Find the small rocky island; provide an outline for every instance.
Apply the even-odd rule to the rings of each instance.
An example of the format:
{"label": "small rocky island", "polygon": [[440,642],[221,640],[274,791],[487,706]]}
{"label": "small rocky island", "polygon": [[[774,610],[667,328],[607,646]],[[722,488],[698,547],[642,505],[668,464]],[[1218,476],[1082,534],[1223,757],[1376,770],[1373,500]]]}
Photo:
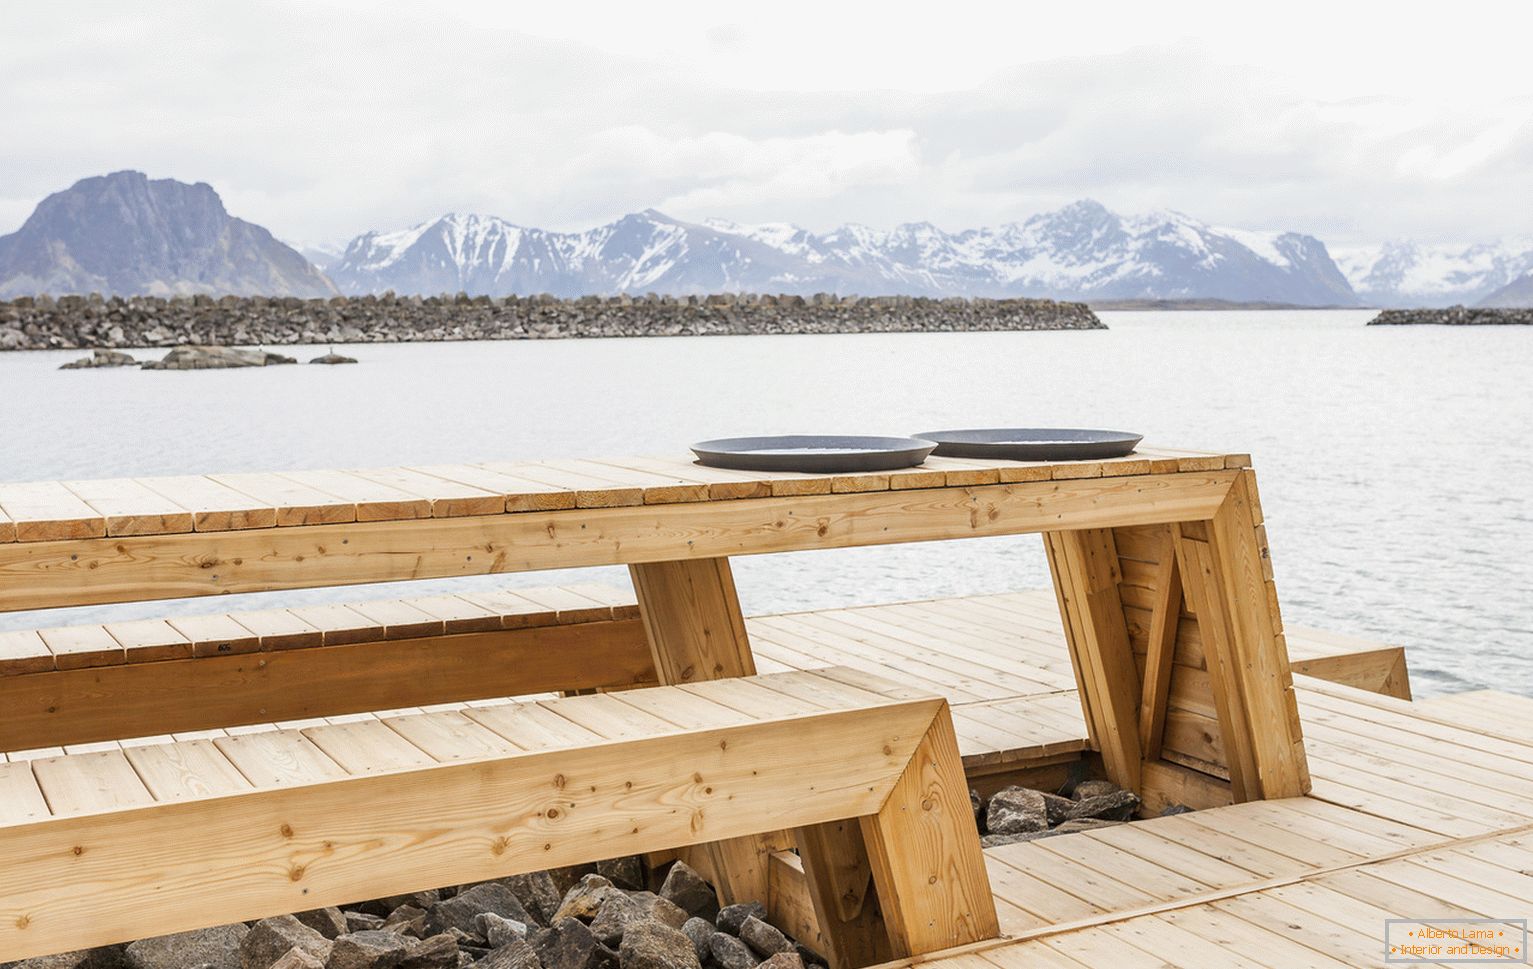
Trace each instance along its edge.
{"label": "small rocky island", "polygon": [[[298,363],[296,358],[262,349],[244,349],[221,346],[181,345],[174,348],[160,360],[139,361],[129,354],[117,350],[96,349],[91,356],[78,359],[61,365],[59,369],[95,369],[125,367],[136,367],[146,370],[195,370],[263,367]],[[335,353],[332,349],[329,353],[310,360],[311,364],[325,365],[356,364],[357,359]]]}
{"label": "small rocky island", "polygon": [[1468,307],[1458,305],[1444,308],[1387,309],[1380,312],[1368,325],[1533,325],[1533,308],[1512,308]]}
{"label": "small rocky island", "polygon": [[136,347],[298,345],[602,337],[1106,329],[1084,303],[1034,299],[994,299],[721,294],[706,296],[583,297],[566,299],[549,296],[398,296],[389,294],[321,299],[250,297],[27,297],[0,303],[0,350]]}

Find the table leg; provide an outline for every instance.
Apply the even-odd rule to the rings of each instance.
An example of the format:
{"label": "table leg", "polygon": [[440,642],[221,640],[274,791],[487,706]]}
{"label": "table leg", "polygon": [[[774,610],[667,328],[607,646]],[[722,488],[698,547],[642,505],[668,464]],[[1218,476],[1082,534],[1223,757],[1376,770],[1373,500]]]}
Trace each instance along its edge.
{"label": "table leg", "polygon": [[[629,568],[660,684],[682,684],[731,677],[755,675],[756,670],[727,557],[640,564]],[[680,856],[712,878],[722,904],[754,900],[767,902],[771,852],[791,847],[791,838],[785,833],[722,840],[682,851]]]}
{"label": "table leg", "polygon": [[[1302,737],[1253,471],[1241,471],[1212,519],[1164,525],[1047,532],[1045,542],[1089,733],[1111,780],[1140,793],[1150,811],[1173,801],[1203,807],[1232,801],[1297,796],[1310,788]],[[1133,590],[1125,588],[1125,570],[1134,571]],[[1189,619],[1180,614],[1184,595]]]}

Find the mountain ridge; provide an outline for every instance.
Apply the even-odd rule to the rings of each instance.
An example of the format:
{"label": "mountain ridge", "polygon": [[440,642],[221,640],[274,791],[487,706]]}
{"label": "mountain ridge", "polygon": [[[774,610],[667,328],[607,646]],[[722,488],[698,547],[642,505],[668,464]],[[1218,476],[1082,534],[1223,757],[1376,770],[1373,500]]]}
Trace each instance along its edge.
{"label": "mountain ridge", "polygon": [[311,296],[335,295],[338,291],[305,257],[279,241],[265,228],[229,215],[216,191],[208,184],[149,178],[141,172],[123,171],[84,179],[43,199],[18,231],[0,237],[0,298],[41,293],[99,292],[105,295],[284,294]]}

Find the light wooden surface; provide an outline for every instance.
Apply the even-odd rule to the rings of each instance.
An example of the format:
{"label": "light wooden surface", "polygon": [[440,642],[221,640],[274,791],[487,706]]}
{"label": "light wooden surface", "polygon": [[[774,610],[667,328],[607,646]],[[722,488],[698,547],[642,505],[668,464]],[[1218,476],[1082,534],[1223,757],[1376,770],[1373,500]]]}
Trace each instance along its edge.
{"label": "light wooden surface", "polygon": [[64,482],[0,483],[0,543],[235,530],[313,524],[456,517],[553,510],[921,488],[1215,470],[1248,466],[1249,456],[1142,447],[1128,458],[1079,462],[1026,462],[931,459],[926,467],[899,472],[852,475],[771,474],[703,468],[684,457],[593,459],[378,469],[299,471]]}
{"label": "light wooden surface", "polygon": [[[920,813],[923,793],[900,779],[923,742],[949,775],[958,768],[950,734],[928,735],[946,703],[890,683],[871,691],[817,673],[786,673],[751,679],[652,689],[676,695],[637,705],[618,693],[548,700],[516,708],[537,716],[469,718],[455,712],[338,722],[284,731],[254,745],[243,737],[185,741],[41,758],[0,773],[0,840],[6,851],[7,890],[0,899],[0,959],[16,959],[444,884],[489,879],[529,870],[895,810],[908,794],[918,800],[903,809]],[[736,703],[737,684],[790,698],[803,712],[750,714]],[[959,884],[965,908],[980,911],[983,876],[961,868],[979,854],[971,838],[970,853],[941,874]],[[577,729],[561,740],[528,723],[551,720]],[[925,905],[935,889],[903,879],[890,882],[892,891],[920,891]],[[30,776],[51,815],[41,820]],[[944,858],[963,850],[944,838]],[[953,796],[966,802],[960,772]],[[715,706],[745,717],[723,716],[705,711]]]}

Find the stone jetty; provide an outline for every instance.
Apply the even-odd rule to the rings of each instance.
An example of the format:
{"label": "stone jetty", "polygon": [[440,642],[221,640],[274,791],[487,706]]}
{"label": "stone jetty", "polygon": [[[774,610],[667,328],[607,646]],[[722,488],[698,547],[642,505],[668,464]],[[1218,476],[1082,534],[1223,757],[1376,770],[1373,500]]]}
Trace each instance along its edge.
{"label": "stone jetty", "polygon": [[1387,309],[1381,312],[1367,325],[1533,325],[1533,308],[1508,308],[1468,307],[1458,305],[1444,308]]}
{"label": "stone jetty", "polygon": [[337,344],[599,337],[1085,329],[1106,328],[1086,304],[1032,299],[991,299],[723,294],[707,296],[578,297],[398,296],[389,294],[324,299],[245,297],[28,297],[0,303],[0,350],[36,349]]}

